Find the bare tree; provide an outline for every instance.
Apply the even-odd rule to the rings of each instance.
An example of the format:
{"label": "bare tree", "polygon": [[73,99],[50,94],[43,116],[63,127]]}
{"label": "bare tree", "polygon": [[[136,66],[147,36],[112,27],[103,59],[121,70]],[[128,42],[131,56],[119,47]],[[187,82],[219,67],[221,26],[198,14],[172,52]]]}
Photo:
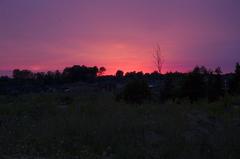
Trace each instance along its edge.
{"label": "bare tree", "polygon": [[154,49],[154,55],[153,53],[154,61],[154,62],[157,68],[158,73],[162,73],[162,69],[164,61],[164,58],[162,53],[161,48],[159,44],[158,43]]}

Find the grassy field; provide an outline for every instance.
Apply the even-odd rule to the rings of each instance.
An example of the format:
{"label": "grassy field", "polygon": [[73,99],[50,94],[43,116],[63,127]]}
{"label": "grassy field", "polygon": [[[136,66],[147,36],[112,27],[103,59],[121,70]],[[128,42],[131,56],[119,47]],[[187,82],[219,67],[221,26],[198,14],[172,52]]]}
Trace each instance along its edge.
{"label": "grassy field", "polygon": [[170,101],[164,104],[152,103],[149,102],[142,105],[130,105],[123,102],[115,102],[113,94],[105,92],[85,92],[83,93],[53,93],[33,94],[14,96],[0,96],[0,158],[70,158],[93,159],[153,159],[157,158],[166,159],[201,159],[205,158],[228,159],[238,159],[240,156],[240,111],[240,98],[228,96],[215,103],[209,103],[202,101],[191,105],[188,101],[181,100],[181,104],[177,104]]}

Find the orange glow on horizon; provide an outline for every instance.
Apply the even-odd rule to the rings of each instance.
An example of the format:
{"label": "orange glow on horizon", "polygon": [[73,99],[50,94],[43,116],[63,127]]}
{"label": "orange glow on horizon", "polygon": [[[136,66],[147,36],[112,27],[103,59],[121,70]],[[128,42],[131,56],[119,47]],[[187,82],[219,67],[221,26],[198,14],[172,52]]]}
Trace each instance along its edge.
{"label": "orange glow on horizon", "polygon": [[[117,42],[98,42],[90,45],[88,44],[84,45],[83,48],[72,48],[52,47],[46,48],[52,52],[60,52],[64,58],[56,59],[49,61],[42,61],[38,64],[31,64],[31,63],[24,65],[17,65],[10,67],[4,69],[4,70],[23,69],[28,69],[34,72],[44,72],[58,70],[62,71],[66,67],[70,67],[74,65],[78,65],[93,66],[101,67],[102,66],[106,68],[104,75],[115,75],[116,71],[121,70],[125,72],[123,73],[136,71],[137,72],[141,71],[144,73],[151,73],[157,70],[154,61],[153,53],[154,45],[150,44],[143,45],[131,43]],[[193,66],[185,67],[184,64],[177,64],[178,57],[173,54],[174,51],[172,47],[165,44],[162,48],[165,62],[163,66],[162,73],[173,72],[177,71],[184,72],[191,70]]]}

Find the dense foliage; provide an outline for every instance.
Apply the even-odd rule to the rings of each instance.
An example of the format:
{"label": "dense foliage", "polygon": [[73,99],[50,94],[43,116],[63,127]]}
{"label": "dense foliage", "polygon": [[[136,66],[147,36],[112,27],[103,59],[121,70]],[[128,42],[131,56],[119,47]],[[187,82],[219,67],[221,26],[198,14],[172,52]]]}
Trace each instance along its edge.
{"label": "dense foliage", "polygon": [[33,72],[29,70],[21,70],[17,69],[13,70],[13,74],[12,78],[6,77],[0,77],[0,94],[13,94],[27,92],[35,92],[52,90],[67,84],[82,82],[86,85],[89,83],[95,83],[96,89],[104,89],[108,91],[114,91],[121,92],[121,98],[130,103],[141,103],[152,94],[153,99],[156,101],[164,102],[168,100],[179,101],[182,99],[189,99],[192,103],[197,101],[200,99],[206,99],[210,102],[215,101],[227,94],[240,94],[240,66],[237,62],[234,73],[226,74],[222,74],[221,68],[219,67],[214,70],[208,69],[203,66],[196,66],[191,72],[187,73],[172,72],[164,74],[160,74],[157,72],[150,73],[136,72],[134,71],[125,73],[119,69],[114,76],[108,75],[103,75],[106,70],[104,67],[91,67],[76,65],[65,68],[62,72],[58,71],[38,72]]}

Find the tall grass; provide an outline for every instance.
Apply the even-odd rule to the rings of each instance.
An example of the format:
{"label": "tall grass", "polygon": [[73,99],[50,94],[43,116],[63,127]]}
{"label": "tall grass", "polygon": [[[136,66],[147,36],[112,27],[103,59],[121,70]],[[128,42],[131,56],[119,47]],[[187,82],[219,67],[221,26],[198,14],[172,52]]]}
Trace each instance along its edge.
{"label": "tall grass", "polygon": [[[172,102],[168,102],[164,104],[153,103],[149,102],[142,105],[132,105],[121,102],[116,102],[112,94],[105,92],[84,92],[82,93],[51,93],[20,95],[16,97],[4,96],[0,96],[0,119],[1,123],[0,132],[0,154],[7,155],[20,155],[39,156],[57,158],[70,158],[74,156],[79,156],[82,158],[101,158],[108,157],[125,159],[129,158],[133,159],[144,158],[197,158],[201,153],[199,145],[193,145],[185,140],[184,135],[185,131],[189,129],[188,118],[185,116],[195,110],[204,112],[212,116],[226,120],[226,124],[228,124],[237,118],[238,110],[226,112],[232,115],[226,115],[224,98],[215,103],[208,103],[204,101],[193,104],[187,101],[177,104]],[[222,152],[215,150],[218,155],[214,154],[214,157],[225,158],[237,158],[239,154],[236,147],[240,138],[237,133],[239,129],[236,127],[228,127],[224,125],[224,130],[222,135],[218,134],[218,139],[213,141],[216,147],[223,148]],[[237,96],[230,100],[240,100]]]}

